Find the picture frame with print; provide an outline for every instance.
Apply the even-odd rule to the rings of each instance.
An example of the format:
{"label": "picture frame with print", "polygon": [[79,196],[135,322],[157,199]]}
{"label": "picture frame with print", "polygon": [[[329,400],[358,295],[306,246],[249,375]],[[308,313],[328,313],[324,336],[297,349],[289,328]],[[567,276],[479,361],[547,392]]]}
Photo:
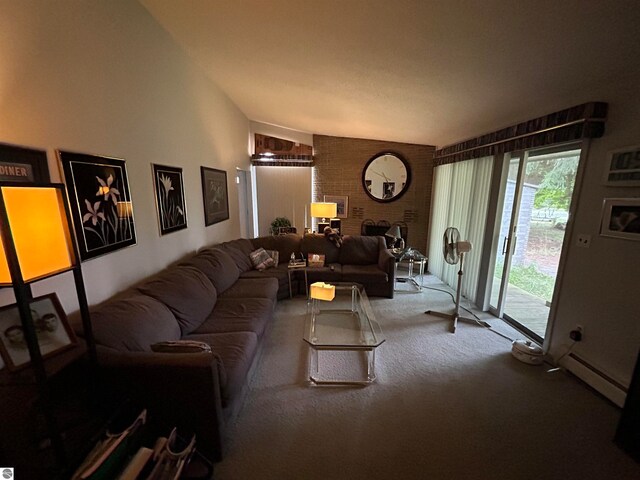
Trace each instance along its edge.
{"label": "picture frame with print", "polygon": [[640,186],[640,145],[635,145],[610,151],[607,155],[606,170],[604,180],[604,184],[609,186],[626,187]]}
{"label": "picture frame with print", "polygon": [[46,151],[38,149],[24,147],[15,145],[0,143],[0,181],[28,183],[28,184],[39,183],[50,183],[50,178]]}
{"label": "picture frame with print", "polygon": [[619,238],[640,241],[640,198],[605,198],[603,204],[602,217],[600,233],[602,236]]}
{"label": "picture frame with print", "polygon": [[110,253],[137,243],[134,216],[125,160],[116,158],[58,150],[57,154],[65,180],[81,260],[84,261]]}
{"label": "picture frame with print", "polygon": [[160,234],[163,235],[187,228],[187,216],[182,168],[156,164],[152,164],[152,168],[157,212],[160,231]]}
{"label": "picture frame with print", "polygon": [[323,195],[323,201],[326,202],[337,203],[337,211],[336,218],[342,218],[340,219],[348,218],[348,203],[349,197],[345,195]]}
{"label": "picture frame with print", "polygon": [[[75,346],[78,342],[76,335],[71,328],[65,313],[56,294],[53,293],[35,298],[30,301],[30,307],[40,351],[44,360],[59,353]],[[22,324],[17,304],[0,307],[0,354],[8,370],[13,371],[25,368],[31,363],[31,359],[24,335]]]}
{"label": "picture frame with print", "polygon": [[227,171],[201,166],[201,175],[205,222],[205,226],[209,226],[229,219],[229,210],[227,180]]}

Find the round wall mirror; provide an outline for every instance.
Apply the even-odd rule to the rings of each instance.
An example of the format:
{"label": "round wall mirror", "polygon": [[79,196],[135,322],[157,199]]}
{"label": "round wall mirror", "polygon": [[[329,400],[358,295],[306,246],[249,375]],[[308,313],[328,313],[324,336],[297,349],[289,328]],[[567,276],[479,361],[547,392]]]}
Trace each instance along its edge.
{"label": "round wall mirror", "polygon": [[383,152],[375,155],[368,161],[364,168],[362,176],[362,181],[365,192],[374,200],[381,202],[390,202],[398,199],[405,193],[409,186],[411,178],[411,174],[409,165],[405,159],[397,153],[389,152]]}

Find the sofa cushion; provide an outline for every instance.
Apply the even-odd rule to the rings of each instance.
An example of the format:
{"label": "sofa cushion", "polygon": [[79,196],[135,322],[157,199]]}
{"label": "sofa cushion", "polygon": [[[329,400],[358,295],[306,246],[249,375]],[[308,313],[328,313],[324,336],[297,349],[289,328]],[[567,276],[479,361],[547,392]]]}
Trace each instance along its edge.
{"label": "sofa cushion", "polygon": [[233,260],[241,273],[253,269],[253,266],[249,257],[250,253],[255,250],[255,249],[250,240],[246,239],[237,239],[217,245],[215,247],[227,253]]}
{"label": "sofa cushion", "polygon": [[290,260],[291,253],[298,255],[301,250],[301,244],[302,236],[295,234],[283,234],[285,235],[280,235],[260,237],[252,239],[251,242],[254,248],[264,248],[267,250],[277,250],[279,253],[279,262],[286,263]]}
{"label": "sofa cushion", "polygon": [[94,336],[97,343],[121,351],[151,351],[150,345],[158,342],[178,340],[181,335],[180,327],[175,317],[166,305],[151,297],[133,291],[92,308],[90,312]]}
{"label": "sofa cushion", "polygon": [[179,266],[192,266],[202,271],[213,284],[218,294],[222,293],[230,287],[238,279],[240,272],[234,260],[225,252],[219,249],[213,248],[207,248],[201,250],[195,255],[189,259],[179,264]]}
{"label": "sofa cushion", "polygon": [[343,237],[343,244],[339,251],[339,262],[343,265],[362,265],[377,264],[379,259],[380,249],[379,237],[373,236],[352,236],[348,235]]}
{"label": "sofa cushion", "polygon": [[184,339],[204,342],[210,345],[214,353],[222,364],[222,368],[218,368],[218,372],[223,371],[225,375],[220,375],[222,407],[226,407],[238,395],[247,379],[251,365],[256,354],[258,341],[255,332],[234,332],[230,333],[202,334],[191,334]]}
{"label": "sofa cushion", "polygon": [[196,268],[184,266],[175,266],[167,269],[152,277],[141,285],[137,287],[139,291],[156,299],[168,306],[175,316],[180,326],[183,336],[196,329],[208,317],[216,303],[217,293],[213,285],[206,275]]}
{"label": "sofa cushion", "polygon": [[247,298],[266,298],[274,300],[276,299],[279,286],[278,278],[268,277],[269,278],[255,279],[249,279],[243,278],[236,281],[234,285],[219,296],[219,299],[226,298],[238,298],[242,299]]}
{"label": "sofa cushion", "polygon": [[275,303],[273,300],[265,298],[246,298],[242,299],[232,298],[220,298],[215,307],[204,323],[197,328],[193,333],[217,333],[249,331],[254,333],[260,337],[264,332],[267,324],[272,314]]}
{"label": "sofa cushion", "polygon": [[[307,269],[307,277],[309,284],[313,283],[317,281],[332,282],[337,282],[342,281],[342,265],[335,263],[322,267],[312,268]],[[301,278],[304,279],[304,275],[302,271],[300,274]]]}
{"label": "sofa cushion", "polygon": [[312,253],[325,255],[325,264],[338,263],[339,261],[340,248],[326,238],[324,234],[307,234],[302,238],[301,251],[306,255]]}
{"label": "sofa cushion", "polygon": [[274,260],[264,248],[260,247],[250,253],[250,259],[253,266],[256,270],[265,270],[268,268],[276,266]]}
{"label": "sofa cushion", "polygon": [[[260,279],[275,278],[278,283],[278,299],[281,299],[289,297],[289,290],[288,263],[281,263],[276,268],[272,268],[262,271],[252,270],[242,273],[239,279]],[[292,283],[293,287],[297,292],[298,281],[295,276],[292,276]]]}
{"label": "sofa cushion", "polygon": [[342,265],[342,282],[352,282],[364,284],[375,283],[383,283],[388,281],[388,276],[386,272],[379,269],[377,265]]}

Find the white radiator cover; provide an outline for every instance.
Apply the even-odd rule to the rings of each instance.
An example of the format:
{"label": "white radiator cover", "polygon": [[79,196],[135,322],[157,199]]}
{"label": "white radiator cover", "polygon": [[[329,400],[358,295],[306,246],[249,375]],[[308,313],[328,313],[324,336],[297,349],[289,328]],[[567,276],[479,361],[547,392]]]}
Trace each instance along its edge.
{"label": "white radiator cover", "polygon": [[560,366],[575,375],[607,398],[619,407],[623,408],[626,397],[627,389],[594,367],[591,366],[585,361],[576,355],[572,353],[560,361]]}

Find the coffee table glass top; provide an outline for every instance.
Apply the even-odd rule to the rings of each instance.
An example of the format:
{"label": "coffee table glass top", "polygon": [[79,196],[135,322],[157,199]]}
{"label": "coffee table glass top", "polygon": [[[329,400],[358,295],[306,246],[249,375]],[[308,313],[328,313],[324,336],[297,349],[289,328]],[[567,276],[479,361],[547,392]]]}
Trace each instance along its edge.
{"label": "coffee table glass top", "polygon": [[362,285],[352,283],[336,282],[330,284],[335,286],[335,298],[330,302],[314,299],[310,299],[303,339],[315,348],[346,349],[351,350],[365,349],[369,350],[378,346],[384,342],[385,338],[379,325],[375,319],[366,293]]}

